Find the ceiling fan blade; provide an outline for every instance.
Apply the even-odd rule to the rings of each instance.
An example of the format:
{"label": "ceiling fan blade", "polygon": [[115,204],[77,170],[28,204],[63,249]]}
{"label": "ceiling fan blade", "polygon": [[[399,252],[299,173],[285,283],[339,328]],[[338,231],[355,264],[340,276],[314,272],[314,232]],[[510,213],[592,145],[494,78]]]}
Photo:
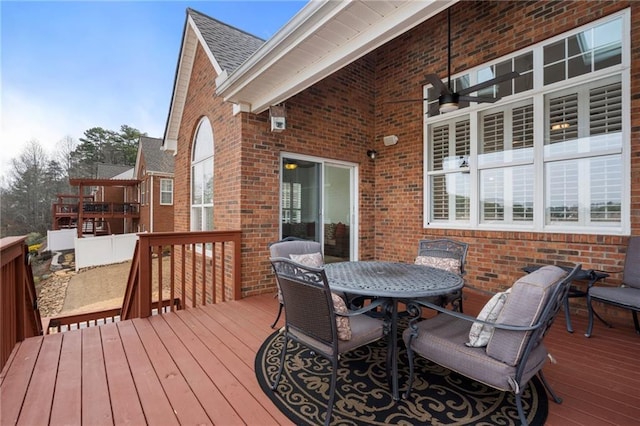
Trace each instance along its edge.
{"label": "ceiling fan blade", "polygon": [[427,74],[426,77],[426,81],[432,84],[433,87],[441,94],[448,94],[450,93],[449,89],[436,74]]}
{"label": "ceiling fan blade", "polygon": [[508,73],[497,76],[494,78],[460,90],[457,92],[461,95],[464,95],[475,92],[479,90],[483,89],[508,80],[516,78],[520,75],[518,72],[513,71],[513,72]]}
{"label": "ceiling fan blade", "polygon": [[467,96],[459,96],[459,100],[469,101],[473,102],[492,103],[493,103],[499,100],[501,98],[493,97],[487,97]]}
{"label": "ceiling fan blade", "polygon": [[394,100],[382,102],[386,104],[389,103],[401,103],[418,102],[422,102],[430,100],[427,98],[417,98],[415,99],[410,99]]}

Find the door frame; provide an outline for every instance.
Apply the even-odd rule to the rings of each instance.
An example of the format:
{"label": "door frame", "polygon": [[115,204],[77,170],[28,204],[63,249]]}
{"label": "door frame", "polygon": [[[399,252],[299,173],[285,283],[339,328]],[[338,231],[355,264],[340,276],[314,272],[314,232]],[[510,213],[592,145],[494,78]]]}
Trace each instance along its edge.
{"label": "door frame", "polygon": [[349,235],[350,259],[354,261],[358,260],[359,252],[358,242],[359,228],[359,165],[356,163],[322,157],[299,154],[291,152],[280,152],[279,165],[278,212],[279,235],[282,236],[282,192],[283,178],[282,167],[284,158],[288,158],[294,160],[308,161],[320,164],[320,179],[322,184],[318,186],[320,191],[319,198],[320,207],[319,218],[319,239],[324,253],[324,203],[325,189],[324,185],[325,173],[325,166],[328,165],[342,167],[349,169],[350,173],[350,229]]}

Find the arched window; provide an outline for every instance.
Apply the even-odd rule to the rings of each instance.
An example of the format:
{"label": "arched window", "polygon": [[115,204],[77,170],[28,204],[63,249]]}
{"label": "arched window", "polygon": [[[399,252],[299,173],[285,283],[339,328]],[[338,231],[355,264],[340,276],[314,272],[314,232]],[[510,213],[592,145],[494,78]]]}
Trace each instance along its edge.
{"label": "arched window", "polygon": [[192,153],[191,170],[191,231],[213,230],[213,186],[214,150],[213,132],[209,120],[204,116],[198,125],[194,140]]}

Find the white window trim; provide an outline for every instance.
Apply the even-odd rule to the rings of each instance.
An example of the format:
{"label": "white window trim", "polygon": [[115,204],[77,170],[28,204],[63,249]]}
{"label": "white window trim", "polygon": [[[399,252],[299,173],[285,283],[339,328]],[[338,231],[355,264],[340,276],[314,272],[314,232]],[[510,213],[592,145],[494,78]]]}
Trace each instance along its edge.
{"label": "white window trim", "polygon": [[[424,101],[423,141],[423,227],[433,229],[474,229],[490,231],[512,231],[554,233],[574,233],[616,235],[630,235],[631,162],[630,157],[631,122],[630,95],[624,96],[622,100],[622,113],[624,118],[622,128],[622,179],[621,222],[615,226],[576,226],[569,223],[557,224],[545,224],[544,161],[544,96],[562,89],[620,74],[623,93],[630,94],[630,70],[631,50],[630,9],[625,9],[536,44],[451,76],[452,80],[464,75],[470,74],[470,85],[476,84],[477,70],[491,66],[533,50],[533,60],[534,78],[532,90],[508,96],[492,104],[472,104],[466,108],[433,117],[428,117],[428,102]],[[526,226],[519,224],[508,224],[480,223],[479,201],[478,140],[478,121],[481,111],[516,102],[527,98],[533,98],[534,116],[534,222]],[[451,120],[463,116],[469,116],[471,126],[470,169],[471,178],[470,187],[470,220],[463,222],[441,222],[431,221],[431,198],[429,181],[429,126],[435,123]],[[622,18],[622,59],[621,64],[545,86],[543,84],[543,46],[618,18]],[[426,98],[429,86],[425,86],[422,91]]]}
{"label": "white window trim", "polygon": [[[159,193],[160,191],[159,204],[162,205],[173,205],[173,179],[169,178],[162,178],[161,177],[160,182]],[[163,191],[163,182],[168,182],[166,181],[170,182],[171,186],[171,187],[170,191]],[[163,202],[162,199],[163,194],[168,194],[166,193],[170,194],[170,202]]]}

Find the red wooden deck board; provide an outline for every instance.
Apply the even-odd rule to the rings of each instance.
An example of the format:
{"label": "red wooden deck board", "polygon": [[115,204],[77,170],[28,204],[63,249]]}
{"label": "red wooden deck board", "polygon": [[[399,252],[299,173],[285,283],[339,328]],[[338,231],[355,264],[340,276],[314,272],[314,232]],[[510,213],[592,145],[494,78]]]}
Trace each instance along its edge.
{"label": "red wooden deck board", "polygon": [[105,365],[109,387],[109,391],[115,425],[138,425],[146,423],[143,410],[139,400],[135,384],[131,375],[128,362],[117,327],[116,323],[112,323],[101,327]]}
{"label": "red wooden deck board", "polygon": [[15,424],[19,418],[22,406],[42,343],[44,339],[41,337],[33,337],[24,341],[14,349],[15,353],[10,366],[6,371],[4,380],[0,389],[0,425]]}
{"label": "red wooden deck board", "polygon": [[[247,409],[233,414],[247,424],[257,424],[261,422],[267,423],[271,416],[259,403],[253,396],[237,379],[229,369],[194,333],[182,319],[177,317],[167,322],[175,335],[179,337],[185,348],[196,359],[203,371],[215,386],[215,392],[211,392],[218,398],[221,398],[232,407],[242,407]],[[220,419],[221,424],[229,422],[233,417],[226,415]],[[214,400],[213,406],[221,412]],[[206,410],[209,405],[203,402]],[[249,414],[241,417],[245,412]],[[212,418],[216,424],[216,419]]]}
{"label": "red wooden deck board", "polygon": [[129,365],[129,368],[137,390],[139,399],[144,412],[147,424],[178,425],[179,423],[167,397],[164,392],[156,373],[142,344],[132,321],[117,322],[117,326]]}
{"label": "red wooden deck board", "polygon": [[[124,424],[179,424],[174,409],[185,423],[200,421],[213,423],[222,410],[232,410],[235,418],[249,425],[291,424],[260,389],[253,371],[255,352],[262,342],[273,330],[269,328],[277,312],[278,301],[270,294],[222,304],[186,310],[173,314],[63,333],[59,335],[31,338],[17,345],[2,373],[0,385],[0,424],[47,424],[50,409],[50,424],[78,424],[78,406],[82,403],[82,415],[86,416],[85,408],[93,404],[90,391],[103,396],[103,405],[98,405],[98,413],[111,412],[107,423]],[[575,334],[566,333],[564,318],[561,314],[544,342],[559,363],[545,365],[545,376],[565,402],[559,405],[549,401],[548,426],[607,425],[635,425],[640,415],[640,373],[635,366],[640,347],[640,337],[635,334],[630,318],[609,329],[597,322],[593,337],[588,339],[583,335],[587,321],[583,315],[572,315]],[[465,290],[465,313],[477,314],[488,299],[487,295]],[[194,416],[180,412],[193,406],[198,407]],[[98,417],[84,418],[81,423],[94,425]],[[36,411],[30,410],[34,404],[42,405]],[[94,359],[89,366],[86,357]]]}
{"label": "red wooden deck board", "polygon": [[[181,340],[164,318],[158,316],[150,318],[151,324],[173,360],[176,364],[181,374],[189,384],[195,396],[213,423],[217,424],[240,425],[243,421],[213,382],[210,375],[206,371],[186,348]],[[176,323],[176,318],[171,315],[171,321]],[[206,362],[206,356],[203,356],[202,362]],[[222,371],[225,366],[220,366]],[[217,372],[211,372],[214,376]]]}
{"label": "red wooden deck board", "polygon": [[101,331],[101,327],[90,327],[82,330],[82,418],[83,424],[113,424],[113,418],[111,408],[108,385],[106,376],[104,355],[102,350]]}
{"label": "red wooden deck board", "polygon": [[59,334],[62,336],[62,345],[57,377],[55,394],[53,400],[50,421],[50,425],[69,425],[81,423],[81,411],[82,371],[81,367],[82,351],[82,332],[79,330]]}
{"label": "red wooden deck board", "polygon": [[209,424],[211,421],[202,407],[191,391],[189,384],[181,374],[173,359],[147,319],[136,319],[132,320],[137,332],[151,362],[162,387],[180,424]]}
{"label": "red wooden deck board", "polygon": [[30,425],[44,424],[48,423],[51,410],[51,402],[53,398],[59,358],[62,341],[62,335],[59,334],[43,340],[39,355],[35,364],[32,377],[24,401],[20,417],[17,424]]}
{"label": "red wooden deck board", "polygon": [[286,424],[290,423],[285,416],[281,413],[264,393],[257,382],[253,368],[253,362],[247,363],[245,359],[249,355],[255,360],[255,355],[235,336],[231,335],[208,315],[204,311],[206,309],[190,309],[177,313],[193,331],[210,351],[215,353],[217,358],[232,372],[238,383],[242,384],[267,411],[281,424]]}

